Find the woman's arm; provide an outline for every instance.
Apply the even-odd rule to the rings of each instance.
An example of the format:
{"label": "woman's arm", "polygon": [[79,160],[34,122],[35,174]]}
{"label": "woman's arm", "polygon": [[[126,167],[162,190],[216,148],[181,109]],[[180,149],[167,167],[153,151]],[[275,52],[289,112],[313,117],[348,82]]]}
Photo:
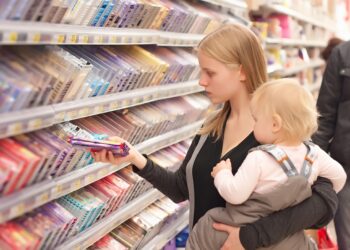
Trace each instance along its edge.
{"label": "woman's arm", "polygon": [[178,170],[174,172],[165,169],[159,166],[145,156],[147,158],[147,162],[145,166],[141,169],[140,169],[133,165],[133,171],[148,181],[156,188],[167,196],[172,200],[177,203],[188,199],[189,197],[186,176],[186,168],[187,164],[190,159],[197,144],[199,140],[200,136],[197,135],[192,142],[190,147],[183,162]]}
{"label": "woman's arm", "polygon": [[[110,152],[103,151],[96,153],[92,153],[92,154],[96,161],[106,162],[118,165],[127,162],[133,164],[133,171],[148,181],[156,188],[167,196],[175,202],[180,202],[188,199],[188,190],[186,178],[186,168],[187,164],[191,157],[200,137],[198,134],[193,140],[184,160],[182,164],[178,170],[174,172],[165,169],[159,166],[149,159],[145,155],[141,155],[133,146],[126,142],[130,146],[129,155],[122,157],[116,157]],[[113,137],[109,140],[120,142],[125,142],[122,138],[117,137]]]}
{"label": "woman's arm", "polygon": [[336,193],[333,189],[331,182],[327,179],[319,177],[312,188],[312,196],[301,203],[295,206],[274,213],[251,224],[241,227],[240,232],[240,240],[245,249],[255,249],[259,247],[266,247],[277,243],[289,236],[301,230],[311,228],[319,228],[328,224],[334,216],[336,211],[338,202]]}

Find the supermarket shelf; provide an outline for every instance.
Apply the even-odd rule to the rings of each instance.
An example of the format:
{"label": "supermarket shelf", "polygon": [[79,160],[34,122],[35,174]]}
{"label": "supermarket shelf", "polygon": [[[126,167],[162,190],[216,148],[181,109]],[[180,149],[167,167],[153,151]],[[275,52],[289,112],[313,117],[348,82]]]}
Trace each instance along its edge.
{"label": "supermarket shelf", "polygon": [[284,77],[292,75],[300,72],[307,69],[320,67],[324,65],[324,61],[319,59],[314,59],[316,60],[313,60],[309,63],[303,63],[300,65],[293,67],[292,67],[285,69],[280,65],[269,65],[267,71],[268,69],[268,74],[274,76],[272,75],[277,75],[281,77]]}
{"label": "supermarket shelf", "polygon": [[272,64],[274,65],[268,65],[267,67],[267,71],[269,75],[274,74],[283,70],[283,67],[281,65],[277,64]]}
{"label": "supermarket shelf", "polygon": [[324,61],[320,60],[315,60],[308,63],[302,64],[297,66],[286,69],[285,69],[278,74],[282,77],[284,77],[289,76],[311,68],[315,68],[320,67],[324,65]]}
{"label": "supermarket shelf", "polygon": [[324,47],[327,45],[327,41],[311,40],[295,39],[275,38],[266,38],[265,41],[266,42],[268,46],[276,46],[274,45],[283,46],[297,46],[316,47]]}
{"label": "supermarket shelf", "polygon": [[183,214],[173,223],[167,227],[163,229],[160,233],[145,245],[142,249],[153,250],[159,250],[163,248],[164,246],[180,232],[189,224],[189,210],[188,210]]}
{"label": "supermarket shelf", "polygon": [[26,132],[35,130],[53,125],[54,111],[52,106],[43,106],[41,107],[37,107],[24,110],[17,111],[6,113],[0,113],[0,138],[4,138],[8,136],[19,134]]}
{"label": "supermarket shelf", "polygon": [[[119,170],[128,164],[118,165],[112,165],[105,163],[95,163],[80,169],[76,170],[54,179],[38,183],[7,196],[0,198],[0,223],[19,216],[50,201],[58,198],[79,189],[107,176]],[[192,124],[155,137],[145,141],[135,146],[136,149],[145,154],[149,154],[195,135],[205,120],[201,120]]]}
{"label": "supermarket shelf", "polygon": [[108,44],[112,45],[135,44],[153,44],[171,46],[195,46],[205,36],[202,34],[193,34],[166,32],[149,29],[128,29],[114,28],[96,27],[60,24],[33,22],[7,21],[2,20],[0,23],[0,44]]}
{"label": "supermarket shelf", "polygon": [[324,28],[331,31],[336,31],[336,26],[334,22],[330,20],[326,20],[329,18],[325,16],[323,16],[321,20],[320,17],[316,17],[309,14],[311,13],[302,13],[287,7],[281,5],[275,4],[267,4],[262,6],[265,10],[266,9],[276,12],[285,14],[300,20],[314,25],[320,27]]}
{"label": "supermarket shelf", "polygon": [[247,4],[246,1],[236,0],[202,0],[203,2],[212,3],[210,4],[221,6],[227,8],[240,8],[245,9],[247,8]]}
{"label": "supermarket shelf", "polygon": [[43,128],[67,121],[117,110],[163,99],[186,95],[203,91],[202,87],[198,85],[198,80],[150,87],[102,96],[99,96],[90,98],[46,106],[22,110],[8,113],[1,115],[0,122],[0,138],[6,137]]}
{"label": "supermarket shelf", "polygon": [[134,216],[158,199],[162,198],[164,195],[157,190],[153,189],[139,197],[112,213],[107,217],[99,221],[86,230],[69,239],[61,245],[56,248],[56,250],[61,250],[72,249],[76,250],[85,249],[94,243],[117,227],[125,221]]}

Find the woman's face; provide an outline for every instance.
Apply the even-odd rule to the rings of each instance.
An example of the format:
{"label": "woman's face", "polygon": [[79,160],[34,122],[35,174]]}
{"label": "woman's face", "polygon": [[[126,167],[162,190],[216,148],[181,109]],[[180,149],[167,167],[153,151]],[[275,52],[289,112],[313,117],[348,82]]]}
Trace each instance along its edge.
{"label": "woman's face", "polygon": [[204,87],[207,95],[210,99],[212,103],[216,104],[223,103],[228,101],[239,93],[246,86],[241,82],[245,80],[239,66],[231,68],[224,64],[208,56],[199,49],[198,58],[201,71],[199,83],[200,86]]}

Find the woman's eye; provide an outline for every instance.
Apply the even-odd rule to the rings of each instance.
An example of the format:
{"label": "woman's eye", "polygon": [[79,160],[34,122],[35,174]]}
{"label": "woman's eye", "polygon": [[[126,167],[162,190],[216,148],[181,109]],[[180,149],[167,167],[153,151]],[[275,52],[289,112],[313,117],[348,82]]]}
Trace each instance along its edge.
{"label": "woman's eye", "polygon": [[215,75],[215,73],[213,72],[207,72],[208,76],[211,77]]}

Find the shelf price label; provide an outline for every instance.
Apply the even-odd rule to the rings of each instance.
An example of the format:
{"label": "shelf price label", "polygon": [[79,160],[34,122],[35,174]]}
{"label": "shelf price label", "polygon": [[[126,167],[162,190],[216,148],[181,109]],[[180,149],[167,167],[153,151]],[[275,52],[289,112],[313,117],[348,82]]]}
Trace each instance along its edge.
{"label": "shelf price label", "polygon": [[29,34],[28,42],[39,43],[41,40],[41,34],[39,33],[35,33],[30,35]]}
{"label": "shelf price label", "polygon": [[61,34],[56,34],[54,37],[53,41],[54,43],[56,42],[58,44],[62,44],[65,40],[65,35]]}
{"label": "shelf price label", "polygon": [[94,37],[94,43],[102,44],[103,42],[103,36],[102,35],[98,35]]}
{"label": "shelf price label", "polygon": [[66,112],[60,112],[56,114],[55,117],[55,122],[63,122],[64,121],[65,113]]}
{"label": "shelf price label", "polygon": [[77,43],[78,39],[78,35],[74,34],[73,34],[71,35],[70,35],[69,39],[68,39],[70,43],[74,43],[73,44]]}
{"label": "shelf price label", "polygon": [[62,193],[63,188],[62,185],[61,186],[60,184],[56,186],[51,189],[52,198],[53,196],[54,198],[58,196]]}
{"label": "shelf price label", "polygon": [[112,44],[116,44],[117,42],[117,36],[111,36],[109,39],[109,43]]}
{"label": "shelf price label", "polygon": [[103,105],[99,105],[99,106],[94,107],[94,114],[99,114],[104,112],[104,106]]}
{"label": "shelf price label", "polygon": [[81,117],[85,117],[89,115],[89,108],[82,108],[84,109],[80,109],[78,113],[78,116]]}
{"label": "shelf price label", "polygon": [[66,113],[66,118],[65,116],[66,121],[72,120],[78,117],[78,113],[77,110],[74,110],[70,111]]}
{"label": "shelf price label", "polygon": [[84,44],[89,43],[89,36],[87,35],[80,35],[79,38],[79,43],[80,43]]}
{"label": "shelf price label", "polygon": [[45,192],[39,195],[35,198],[35,203],[37,206],[41,206],[39,205],[44,204],[48,202],[49,200],[49,193],[47,192]]}
{"label": "shelf price label", "polygon": [[78,179],[74,181],[73,181],[71,185],[71,191],[74,191],[80,188],[81,188],[82,184],[81,186],[81,181],[82,180]]}
{"label": "shelf price label", "polygon": [[20,122],[16,122],[18,123],[14,123],[9,125],[7,130],[8,134],[18,134],[23,132],[23,124]]}
{"label": "shelf price label", "polygon": [[144,102],[150,101],[152,97],[151,93],[150,95],[148,95],[144,96],[143,101],[144,99]]}
{"label": "shelf price label", "polygon": [[107,175],[108,173],[108,172],[107,168],[102,168],[104,169],[99,170],[97,174],[99,179],[100,178],[101,178]]}
{"label": "shelf price label", "polygon": [[28,127],[31,129],[37,129],[41,128],[43,124],[43,120],[40,118],[36,118],[38,119],[33,119],[28,122]]}
{"label": "shelf price label", "polygon": [[5,33],[4,35],[4,39],[5,43],[6,41],[12,43],[13,43],[17,42],[18,38],[18,33],[16,32],[8,32],[10,33]]}
{"label": "shelf price label", "polygon": [[129,99],[126,99],[122,100],[121,106],[124,107],[129,106],[131,104],[131,100]]}
{"label": "shelf price label", "polygon": [[112,102],[111,104],[110,102],[109,109],[112,110],[117,110],[119,106],[119,102]]}
{"label": "shelf price label", "polygon": [[94,181],[95,179],[93,174],[91,174],[87,176],[84,178],[84,184],[87,185]]}
{"label": "shelf price label", "polygon": [[142,37],[134,36],[129,37],[131,38],[131,43],[135,44],[136,43],[141,43],[142,41]]}
{"label": "shelf price label", "polygon": [[12,207],[10,210],[10,216],[11,218],[16,217],[23,214],[25,211],[25,205],[22,203],[21,203],[17,205]]}
{"label": "shelf price label", "polygon": [[132,99],[131,102],[133,105],[138,104],[140,104],[143,100],[143,98],[141,97],[136,97]]}

